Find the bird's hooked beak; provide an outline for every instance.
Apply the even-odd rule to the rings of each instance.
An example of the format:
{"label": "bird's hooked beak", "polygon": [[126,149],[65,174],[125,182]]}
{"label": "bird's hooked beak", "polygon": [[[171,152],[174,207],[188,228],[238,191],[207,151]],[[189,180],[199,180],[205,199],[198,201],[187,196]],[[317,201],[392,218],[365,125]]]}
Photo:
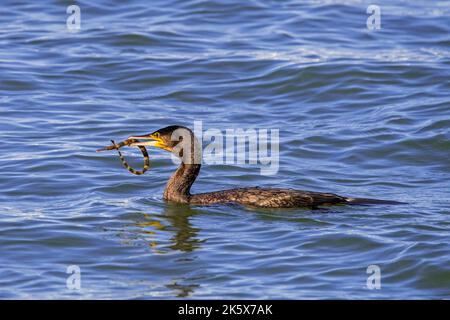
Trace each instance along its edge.
{"label": "bird's hooked beak", "polygon": [[156,133],[152,133],[152,134],[143,135],[139,136],[131,136],[127,139],[140,140],[151,140],[149,141],[142,141],[134,142],[130,144],[131,147],[136,146],[146,146],[159,148],[168,151],[172,152],[172,148],[166,145],[164,141],[160,136],[160,135]]}

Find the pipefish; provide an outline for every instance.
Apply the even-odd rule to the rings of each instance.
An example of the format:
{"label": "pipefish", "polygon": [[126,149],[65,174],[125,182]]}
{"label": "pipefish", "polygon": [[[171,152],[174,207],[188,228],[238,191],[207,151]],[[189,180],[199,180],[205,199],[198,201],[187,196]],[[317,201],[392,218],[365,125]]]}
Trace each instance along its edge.
{"label": "pipefish", "polygon": [[108,146],[97,150],[97,152],[105,151],[110,150],[117,150],[121,162],[126,169],[133,174],[137,175],[141,175],[145,173],[150,167],[149,155],[145,147],[143,146],[138,146],[144,158],[144,166],[142,170],[136,170],[131,167],[126,161],[124,157],[119,149],[125,146],[129,146],[133,143],[137,143],[138,141],[139,140],[132,139],[128,139],[116,144],[115,141],[111,139],[112,145],[113,146]]}

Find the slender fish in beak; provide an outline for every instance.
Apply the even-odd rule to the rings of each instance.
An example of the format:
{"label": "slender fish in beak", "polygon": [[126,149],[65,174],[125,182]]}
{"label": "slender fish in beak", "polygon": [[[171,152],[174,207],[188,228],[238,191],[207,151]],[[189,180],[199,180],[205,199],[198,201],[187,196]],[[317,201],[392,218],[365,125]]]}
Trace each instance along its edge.
{"label": "slender fish in beak", "polygon": [[145,147],[143,146],[137,146],[141,151],[144,157],[144,165],[143,169],[139,171],[132,168],[126,161],[124,157],[119,149],[124,146],[132,146],[133,143],[137,143],[138,141],[134,139],[128,139],[126,140],[121,142],[117,144],[116,144],[114,140],[111,140],[112,144],[111,146],[107,146],[103,148],[97,150],[97,152],[105,151],[110,150],[117,150],[120,159],[125,168],[133,174],[137,175],[141,175],[145,173],[150,167],[149,156],[147,151]]}

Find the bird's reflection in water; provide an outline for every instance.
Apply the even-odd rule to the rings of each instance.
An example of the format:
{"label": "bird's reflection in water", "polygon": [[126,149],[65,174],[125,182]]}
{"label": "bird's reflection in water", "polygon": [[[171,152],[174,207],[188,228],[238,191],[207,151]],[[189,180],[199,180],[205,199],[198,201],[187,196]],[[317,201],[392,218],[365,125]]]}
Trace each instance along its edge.
{"label": "bird's reflection in water", "polygon": [[[168,249],[177,251],[190,252],[200,247],[201,243],[205,240],[198,239],[197,235],[200,229],[193,227],[190,222],[191,217],[199,212],[186,205],[172,204],[166,205],[162,214],[151,214],[149,213],[143,214],[145,220],[136,223],[135,226],[139,228],[139,232],[145,235],[148,241],[149,246],[153,248],[155,253],[167,253]],[[165,237],[168,233],[171,234],[168,245],[165,245],[164,240]]]}
{"label": "bird's reflection in water", "polygon": [[[164,209],[163,213],[157,214],[151,214],[147,213],[142,215],[145,219],[144,221],[136,222],[135,225],[145,240],[151,248],[152,252],[158,254],[164,254],[172,251],[176,251],[190,253],[201,246],[204,241],[198,238],[198,232],[201,230],[192,226],[190,222],[191,217],[199,213],[197,210],[193,210],[189,206],[176,204],[167,204]],[[181,277],[173,279],[164,286],[171,290],[176,297],[183,298],[191,296],[200,285],[192,282],[199,276],[191,278],[188,274]],[[182,263],[188,263],[194,260],[193,255],[189,254],[188,255],[177,258],[175,262]]]}

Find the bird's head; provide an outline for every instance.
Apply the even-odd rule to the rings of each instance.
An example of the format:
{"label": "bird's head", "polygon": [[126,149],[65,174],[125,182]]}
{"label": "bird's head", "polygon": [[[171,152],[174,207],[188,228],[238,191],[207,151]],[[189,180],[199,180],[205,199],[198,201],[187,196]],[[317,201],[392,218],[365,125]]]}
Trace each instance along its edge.
{"label": "bird's head", "polygon": [[183,126],[173,125],[155,131],[149,134],[136,136],[131,136],[127,139],[141,140],[130,144],[130,146],[146,146],[159,148],[168,151],[181,158],[184,163],[200,163],[199,160],[199,144],[193,132],[188,128]]}

